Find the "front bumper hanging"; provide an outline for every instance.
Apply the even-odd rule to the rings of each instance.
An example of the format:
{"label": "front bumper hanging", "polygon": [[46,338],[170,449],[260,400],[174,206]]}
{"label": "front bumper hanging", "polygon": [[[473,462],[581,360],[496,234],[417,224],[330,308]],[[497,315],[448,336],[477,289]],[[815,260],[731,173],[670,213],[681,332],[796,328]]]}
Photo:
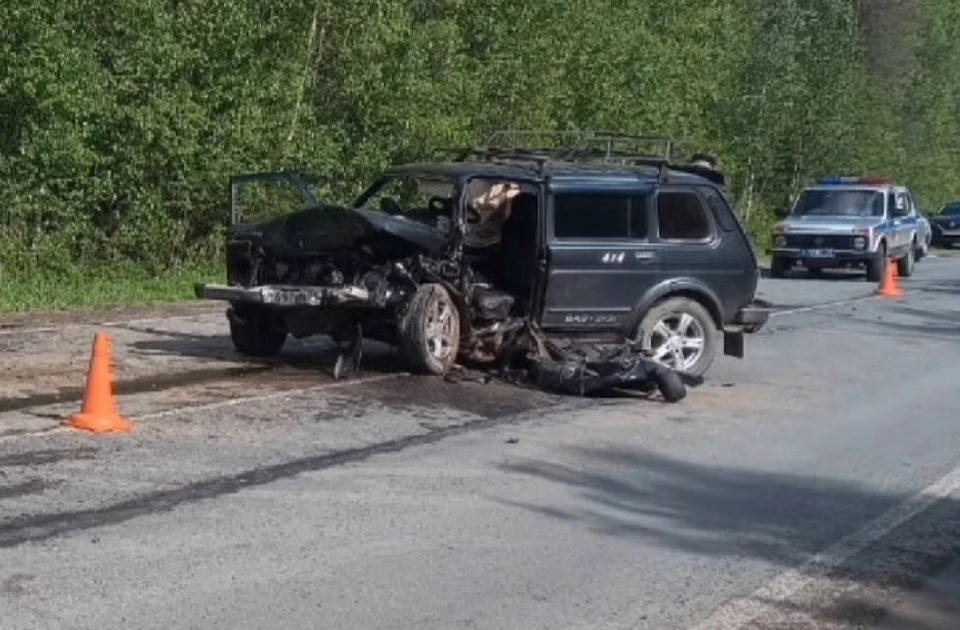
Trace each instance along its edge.
{"label": "front bumper hanging", "polygon": [[371,303],[371,293],[365,288],[350,285],[334,287],[314,286],[267,285],[252,287],[244,287],[213,284],[195,284],[195,295],[201,299],[226,301],[234,303],[249,303],[280,307],[324,306],[347,305],[365,306]]}

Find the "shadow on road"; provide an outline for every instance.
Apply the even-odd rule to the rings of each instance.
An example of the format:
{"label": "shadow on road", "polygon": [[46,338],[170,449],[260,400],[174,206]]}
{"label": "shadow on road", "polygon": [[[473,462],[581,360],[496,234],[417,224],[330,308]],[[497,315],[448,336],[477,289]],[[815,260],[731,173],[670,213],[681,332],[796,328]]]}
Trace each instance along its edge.
{"label": "shadow on road", "polygon": [[[573,448],[577,466],[530,460],[500,466],[508,474],[537,478],[567,487],[573,495],[572,508],[537,502],[497,501],[551,518],[578,524],[602,534],[636,539],[699,556],[752,558],[789,568],[799,566],[843,536],[848,535],[907,499],[903,496],[878,493],[857,485],[822,478],[742,470],[680,461],[642,450]],[[882,617],[885,602],[876,598],[886,589],[916,587],[916,576],[930,574],[960,554],[960,501],[943,500],[888,533],[862,553],[853,554],[839,569],[823,569],[827,574],[875,592],[871,599],[840,589],[832,600],[817,596],[818,618],[874,622]],[[784,609],[794,604],[787,602],[768,602]]]}
{"label": "shadow on road", "polygon": [[[288,367],[310,370],[320,369],[331,373],[336,359],[336,347],[328,337],[321,337],[305,340],[290,338],[276,357],[266,358],[245,357],[235,350],[228,335],[199,335],[146,327],[122,326],[126,330],[158,336],[154,339],[132,342],[130,347],[143,354],[161,354],[244,363],[261,366]],[[365,373],[393,373],[401,371],[405,368],[397,351],[383,344],[365,342],[361,369]]]}
{"label": "shadow on road", "polygon": [[924,339],[946,341],[960,341],[960,311],[941,308],[922,308],[905,305],[894,305],[891,310],[893,314],[900,317],[895,319],[887,318],[872,320],[869,323],[891,333],[902,335],[906,334],[918,339]]}

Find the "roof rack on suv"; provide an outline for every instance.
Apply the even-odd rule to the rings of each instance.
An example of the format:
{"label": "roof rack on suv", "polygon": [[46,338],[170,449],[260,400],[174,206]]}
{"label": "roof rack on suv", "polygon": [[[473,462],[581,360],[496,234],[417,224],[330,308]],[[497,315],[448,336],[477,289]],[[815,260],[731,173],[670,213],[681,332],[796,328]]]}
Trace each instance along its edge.
{"label": "roof rack on suv", "polygon": [[[644,136],[612,132],[503,130],[492,133],[483,147],[458,150],[457,161],[478,160],[527,163],[542,175],[547,165],[552,162],[613,164],[656,167],[661,176],[665,168],[674,164],[677,145],[690,143],[690,140],[655,136]],[[640,149],[643,144],[662,144],[662,150]]]}

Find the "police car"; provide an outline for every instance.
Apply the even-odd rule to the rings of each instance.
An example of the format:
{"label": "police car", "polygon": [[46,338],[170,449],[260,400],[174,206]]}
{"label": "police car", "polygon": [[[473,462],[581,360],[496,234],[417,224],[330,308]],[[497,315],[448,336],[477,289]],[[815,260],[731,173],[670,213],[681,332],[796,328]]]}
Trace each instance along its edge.
{"label": "police car", "polygon": [[896,260],[898,276],[911,276],[916,261],[927,254],[930,242],[930,224],[918,211],[913,192],[884,178],[833,177],[820,180],[816,185],[806,187],[796,198],[787,216],[774,227],[772,237],[773,246],[766,252],[771,255],[771,277],[780,278],[793,266],[801,265],[814,275],[825,269],[864,268],[868,282],[878,282],[884,277],[889,259]]}

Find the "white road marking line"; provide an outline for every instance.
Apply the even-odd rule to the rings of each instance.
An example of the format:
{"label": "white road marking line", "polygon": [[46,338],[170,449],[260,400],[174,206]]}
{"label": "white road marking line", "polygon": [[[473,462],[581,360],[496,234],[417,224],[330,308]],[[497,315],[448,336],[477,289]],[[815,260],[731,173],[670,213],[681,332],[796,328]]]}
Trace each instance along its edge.
{"label": "white road marking line", "polygon": [[28,334],[35,333],[54,332],[61,329],[58,327],[44,327],[40,328],[15,328],[3,330],[0,330],[0,335]]}
{"label": "white road marking line", "polygon": [[144,420],[152,420],[184,413],[206,411],[249,403],[254,403],[269,400],[289,398],[305,394],[388,380],[408,375],[402,372],[389,374],[323,384],[312,387],[275,392],[268,394],[238,398],[199,405],[187,406],[141,415],[130,419],[134,423]]}
{"label": "white road marking line", "polygon": [[147,324],[157,322],[172,321],[196,318],[208,315],[222,315],[222,311],[210,311],[208,312],[200,312],[189,315],[147,318],[130,320],[126,320],[110,321],[99,324],[88,324],[91,325],[98,325],[108,327],[125,326],[141,324]]}
{"label": "white road marking line", "polygon": [[836,568],[882,539],[898,527],[926,510],[937,501],[948,497],[960,488],[960,467],[958,467],[857,531],[841,540],[796,568],[787,571],[746,597],[732,601],[715,610],[709,618],[695,626],[691,630],[735,630],[759,619],[765,613],[778,611],[777,603],[785,601],[793,595],[826,579],[817,575]]}
{"label": "white road marking line", "polygon": [[779,311],[776,311],[770,314],[770,318],[774,317],[826,309],[835,307],[848,305],[876,298],[876,296],[872,294],[866,296],[833,302]]}
{"label": "white road marking line", "polygon": [[48,326],[29,328],[12,328],[0,330],[0,335],[31,334],[60,331],[68,327],[114,327],[170,321],[175,321],[195,318],[218,313],[218,311],[211,311],[207,312],[200,312],[188,315],[149,318],[129,320],[123,320],[103,322],[65,322],[64,324],[56,326]]}
{"label": "white road marking line", "polygon": [[38,437],[58,433],[65,432],[69,429],[60,425],[56,426],[29,432],[10,434],[11,435],[0,436],[0,443],[13,440],[31,437]]}

